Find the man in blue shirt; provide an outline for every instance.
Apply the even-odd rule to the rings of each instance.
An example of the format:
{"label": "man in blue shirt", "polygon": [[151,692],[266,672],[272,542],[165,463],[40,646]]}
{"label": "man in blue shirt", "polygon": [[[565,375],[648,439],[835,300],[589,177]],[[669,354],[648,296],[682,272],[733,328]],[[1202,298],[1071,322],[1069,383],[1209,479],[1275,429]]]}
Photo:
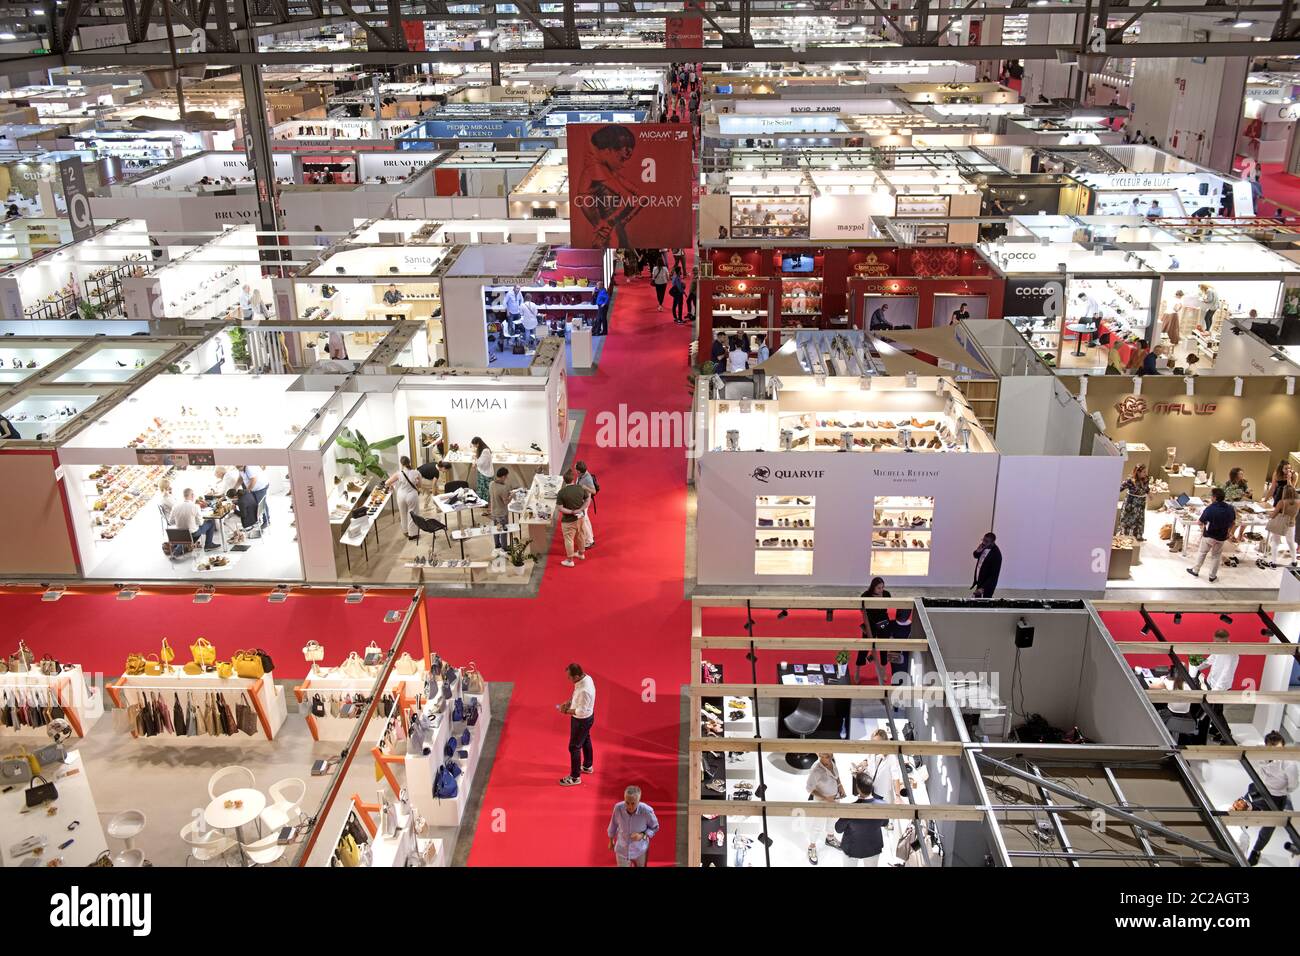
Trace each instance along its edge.
{"label": "man in blue shirt", "polygon": [[653,808],[640,801],[641,791],[639,787],[630,786],[625,789],[624,800],[615,805],[607,832],[609,839],[609,848],[614,851],[618,867],[646,867],[650,839],[658,832],[659,824]]}
{"label": "man in blue shirt", "polygon": [[607,321],[610,296],[602,282],[597,282],[594,297],[594,303],[597,308],[596,316],[593,328],[593,336],[604,336],[608,334],[608,328]]}
{"label": "man in blue shirt", "polygon": [[1209,582],[1216,582],[1221,558],[1222,548],[1237,520],[1235,509],[1225,501],[1226,496],[1223,489],[1217,487],[1212,490],[1212,503],[1204,509],[1198,521],[1203,526],[1203,535],[1199,550],[1199,554],[1195,567],[1187,569],[1188,573],[1198,577],[1202,565],[1208,555],[1210,559]]}

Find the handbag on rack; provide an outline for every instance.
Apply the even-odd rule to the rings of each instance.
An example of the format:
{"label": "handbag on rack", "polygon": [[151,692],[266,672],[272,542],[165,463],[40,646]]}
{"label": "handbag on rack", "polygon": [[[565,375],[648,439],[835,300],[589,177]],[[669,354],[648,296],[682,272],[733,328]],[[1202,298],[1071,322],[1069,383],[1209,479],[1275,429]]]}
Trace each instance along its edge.
{"label": "handbag on rack", "polygon": [[62,668],[61,664],[50,656],[46,655],[41,659],[40,666],[40,671],[43,675],[50,676],[54,676],[61,672]]}
{"label": "handbag on rack", "polygon": [[385,718],[391,715],[395,705],[395,700],[391,694],[385,693],[381,698],[381,713]]}
{"label": "handbag on rack", "polygon": [[182,669],[185,674],[192,676],[196,676],[203,673],[203,667],[195,662],[192,661],[185,664]]}
{"label": "handbag on rack", "polygon": [[186,736],[198,736],[199,732],[198,717],[192,699],[187,702],[185,721]]}
{"label": "handbag on rack", "polygon": [[261,660],[263,673],[272,673],[274,666],[271,656],[263,649],[257,648],[255,652]]}
{"label": "handbag on rack", "polygon": [[203,638],[199,638],[196,642],[189,647],[194,662],[200,665],[210,666],[216,664],[216,649],[210,642]]}
{"label": "handbag on rack", "polygon": [[310,709],[310,713],[317,718],[324,717],[326,712],[324,700],[320,694],[315,694],[312,699]]}
{"label": "handbag on rack", "polygon": [[353,678],[365,678],[370,676],[361,657],[353,650],[348,656],[338,670],[343,676]]}
{"label": "handbag on rack", "polygon": [[382,662],[384,658],[383,651],[376,642],[372,641],[365,650],[364,655],[364,663],[368,666],[376,665]]}
{"label": "handbag on rack", "polygon": [[163,673],[163,665],[156,654],[149,654],[145,661],[144,670],[144,674],[148,676],[161,676]]}
{"label": "handbag on rack", "polygon": [[471,694],[483,694],[485,690],[485,682],[475,662],[471,661],[462,669],[463,692]]}
{"label": "handbag on rack", "polygon": [[245,734],[251,736],[257,735],[258,721],[252,707],[242,699],[236,706],[236,722],[239,730]]}
{"label": "handbag on rack", "polygon": [[255,651],[237,650],[230,661],[236,675],[242,678],[257,679],[263,676],[264,670],[261,658]]}
{"label": "handbag on rack", "polygon": [[453,799],[457,797],[459,788],[455,777],[445,764],[439,766],[433,785],[434,796],[438,799]]}
{"label": "handbag on rack", "polygon": [[309,662],[318,662],[322,660],[324,655],[324,647],[315,640],[311,640],[303,647],[303,655],[305,660]]}
{"label": "handbag on rack", "polygon": [[341,864],[345,867],[356,867],[360,865],[360,850],[355,839],[351,833],[345,833],[339,843],[337,851]]}
{"label": "handbag on rack", "polygon": [[216,664],[216,671],[218,676],[224,679],[229,678],[233,675],[234,671],[232,663],[223,661]]}
{"label": "handbag on rack", "polygon": [[478,700],[475,698],[471,698],[465,714],[465,722],[468,728],[476,725],[479,719],[480,711]]}
{"label": "handbag on rack", "polygon": [[175,650],[169,646],[168,640],[164,637],[161,641],[161,645],[159,657],[164,664],[171,664],[175,658]]}
{"label": "handbag on rack", "polygon": [[460,736],[460,745],[467,748],[471,741],[471,732],[467,726],[462,732]]}
{"label": "handbag on rack", "polygon": [[174,700],[172,716],[174,731],[177,736],[184,736],[188,735],[188,731],[185,712],[181,706],[178,694],[174,694]]}
{"label": "handbag on rack", "polygon": [[38,749],[32,755],[41,768],[64,763],[68,753],[62,744],[52,743]]}
{"label": "handbag on rack", "polygon": [[395,663],[393,668],[393,672],[401,675],[413,675],[418,672],[419,666],[414,660],[408,652],[403,652]]}
{"label": "handbag on rack", "polygon": [[124,673],[131,676],[136,676],[143,675],[146,670],[146,661],[142,654],[134,653],[130,653],[127,658]]}
{"label": "handbag on rack", "polygon": [[464,702],[462,697],[457,697],[454,703],[452,717],[452,722],[463,722],[465,715]]}
{"label": "handbag on rack", "polygon": [[8,755],[0,758],[0,784],[7,786],[22,784],[30,781],[40,770],[40,766],[33,756],[24,753]]}
{"label": "handbag on rack", "polygon": [[23,663],[25,669],[30,669],[35,662],[35,656],[23,640],[19,640],[17,655]]}
{"label": "handbag on rack", "polygon": [[29,781],[25,796],[25,803],[28,808],[33,808],[58,799],[58,792],[54,784],[48,781],[42,776],[36,775]]}

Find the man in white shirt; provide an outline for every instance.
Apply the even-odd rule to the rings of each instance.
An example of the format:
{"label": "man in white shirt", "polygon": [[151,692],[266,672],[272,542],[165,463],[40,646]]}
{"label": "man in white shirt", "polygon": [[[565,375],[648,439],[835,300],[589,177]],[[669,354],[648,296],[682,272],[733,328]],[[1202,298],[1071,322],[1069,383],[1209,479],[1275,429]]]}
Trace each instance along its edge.
{"label": "man in white shirt", "polygon": [[[1227,653],[1216,653],[1208,656],[1193,672],[1193,677],[1209,671],[1204,683],[1210,691],[1232,691],[1238,662],[1238,655]],[[1218,721],[1211,721],[1210,732],[1216,740],[1222,740],[1217,724],[1223,721],[1223,704],[1210,704],[1210,710],[1218,717]],[[1214,641],[1225,645],[1225,652],[1230,640],[1230,633],[1225,629],[1220,628],[1214,632]]]}
{"label": "man in white shirt", "polygon": [[524,343],[526,349],[532,349],[535,345],[536,339],[535,332],[539,323],[538,307],[530,295],[526,295],[521,306],[520,320],[524,331]]}
{"label": "man in white shirt", "polygon": [[733,347],[728,358],[728,372],[744,372],[748,367],[748,362],[749,356],[747,350],[743,347],[741,339],[737,338],[732,343]]}
{"label": "man in white shirt", "polygon": [[195,501],[195,494],[193,488],[185,488],[183,494],[183,500],[172,509],[170,518],[176,528],[189,532],[193,541],[197,543],[199,537],[203,535],[205,551],[217,550],[220,546],[215,543],[216,523],[211,519],[203,520],[199,507]]}
{"label": "man in white shirt", "polygon": [[251,321],[253,317],[253,305],[250,285],[244,284],[239,293],[239,305],[242,317],[245,322]]}
{"label": "man in white shirt", "polygon": [[[242,465],[239,470],[243,487],[255,496],[259,510],[262,510],[265,499],[269,491],[270,483],[261,466]],[[265,529],[269,524],[269,505],[263,512],[261,527]]]}
{"label": "man in white shirt", "polygon": [[556,705],[559,712],[570,715],[570,731],[568,747],[570,758],[570,774],[559,781],[562,786],[570,786],[582,783],[580,773],[594,773],[593,748],[590,734],[594,721],[595,686],[591,677],[576,663],[570,663],[565,670],[573,686],[572,698],[567,702]]}
{"label": "man in white shirt", "polygon": [[[1286,810],[1292,810],[1291,794],[1300,786],[1300,766],[1295,761],[1283,760],[1266,760],[1252,765],[1276,805]],[[1250,866],[1258,865],[1262,852],[1273,836],[1275,828],[1271,826],[1262,827],[1248,859]],[[1246,796],[1252,807],[1257,810],[1271,809],[1253,782],[1249,788]],[[1285,740],[1279,732],[1271,731],[1265,736],[1264,743],[1266,747],[1285,747]]]}
{"label": "man in white shirt", "polygon": [[519,286],[515,284],[510,291],[505,294],[503,304],[506,311],[508,320],[511,325],[516,324],[519,320],[522,311],[524,299]]}
{"label": "man in white shirt", "polygon": [[217,466],[215,470],[215,483],[213,487],[213,492],[220,497],[225,497],[229,491],[237,487],[242,479],[238,470],[224,466]]}

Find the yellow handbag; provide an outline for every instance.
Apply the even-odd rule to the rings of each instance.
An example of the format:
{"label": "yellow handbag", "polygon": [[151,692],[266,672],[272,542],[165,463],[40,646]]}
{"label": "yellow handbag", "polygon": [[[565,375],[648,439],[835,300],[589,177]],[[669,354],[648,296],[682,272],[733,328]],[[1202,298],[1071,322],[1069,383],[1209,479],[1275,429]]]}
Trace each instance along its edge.
{"label": "yellow handbag", "polygon": [[144,673],[149,676],[160,676],[163,672],[163,666],[156,654],[150,654],[145,662],[144,669]]}
{"label": "yellow handbag", "polygon": [[340,861],[344,867],[357,867],[360,863],[360,850],[353,835],[348,832],[341,840],[338,847],[338,853]]}
{"label": "yellow handbag", "polygon": [[260,656],[254,652],[239,649],[232,657],[234,672],[241,678],[260,678],[265,674]]}
{"label": "yellow handbag", "polygon": [[230,662],[218,662],[216,665],[216,669],[217,673],[220,678],[230,678],[233,673],[233,668]]}
{"label": "yellow handbag", "polygon": [[164,664],[171,664],[175,657],[174,649],[171,648],[166,638],[162,638],[160,658]]}
{"label": "yellow handbag", "polygon": [[146,661],[143,655],[136,653],[132,653],[128,655],[125,667],[125,672],[127,675],[136,676],[144,674],[146,670]]}
{"label": "yellow handbag", "polygon": [[213,665],[216,661],[216,651],[214,646],[210,642],[203,638],[199,638],[195,644],[190,645],[190,649],[194,662],[203,665]]}
{"label": "yellow handbag", "polygon": [[198,664],[192,661],[186,663],[183,667],[183,672],[188,675],[195,676],[203,673],[203,668]]}

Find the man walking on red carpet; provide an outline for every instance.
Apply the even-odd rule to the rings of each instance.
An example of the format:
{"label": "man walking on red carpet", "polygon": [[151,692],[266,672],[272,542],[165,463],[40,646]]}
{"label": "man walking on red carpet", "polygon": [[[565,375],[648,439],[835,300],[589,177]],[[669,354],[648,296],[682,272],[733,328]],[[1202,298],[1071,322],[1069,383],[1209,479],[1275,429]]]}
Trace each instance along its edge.
{"label": "man walking on red carpet", "polygon": [[567,702],[556,705],[559,712],[570,715],[570,731],[568,747],[570,758],[570,774],[559,781],[562,786],[572,786],[582,783],[580,773],[594,773],[593,761],[594,755],[591,734],[594,718],[595,687],[592,678],[586,674],[580,664],[572,663],[567,666],[567,674],[573,685],[572,698]]}
{"label": "man walking on red carpet", "polygon": [[607,829],[610,849],[614,852],[617,867],[646,867],[650,839],[658,832],[659,823],[652,807],[641,801],[641,789],[635,785],[625,788],[624,799],[614,806],[611,819]]}

